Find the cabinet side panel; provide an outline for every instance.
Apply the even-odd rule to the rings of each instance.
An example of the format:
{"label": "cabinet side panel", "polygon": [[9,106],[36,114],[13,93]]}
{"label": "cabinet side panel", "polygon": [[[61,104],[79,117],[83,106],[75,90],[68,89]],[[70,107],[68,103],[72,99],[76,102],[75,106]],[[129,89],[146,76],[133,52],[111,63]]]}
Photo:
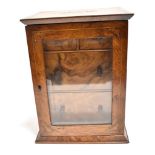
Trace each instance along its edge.
{"label": "cabinet side panel", "polygon": [[126,83],[127,67],[127,52],[128,36],[128,21],[126,21],[126,24],[125,29],[124,27],[121,31],[121,57],[122,55],[121,60],[121,103],[122,107],[120,109],[120,117],[122,118],[122,122],[120,126],[120,131],[121,129],[122,133],[124,132],[125,120],[125,106],[126,90]]}

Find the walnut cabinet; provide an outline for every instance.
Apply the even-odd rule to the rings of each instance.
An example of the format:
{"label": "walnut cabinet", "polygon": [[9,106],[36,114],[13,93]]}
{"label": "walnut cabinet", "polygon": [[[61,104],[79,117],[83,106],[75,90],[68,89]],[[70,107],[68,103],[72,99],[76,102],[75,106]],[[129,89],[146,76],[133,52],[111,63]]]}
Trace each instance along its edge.
{"label": "walnut cabinet", "polygon": [[39,130],[36,143],[128,143],[128,138],[125,127],[125,103],[126,81],[127,51],[128,29],[128,19],[134,15],[117,7],[112,9],[98,9],[98,10],[54,12],[43,12],[21,20],[26,26],[26,30],[28,46],[32,75],[35,97],[38,118],[39,126]]}

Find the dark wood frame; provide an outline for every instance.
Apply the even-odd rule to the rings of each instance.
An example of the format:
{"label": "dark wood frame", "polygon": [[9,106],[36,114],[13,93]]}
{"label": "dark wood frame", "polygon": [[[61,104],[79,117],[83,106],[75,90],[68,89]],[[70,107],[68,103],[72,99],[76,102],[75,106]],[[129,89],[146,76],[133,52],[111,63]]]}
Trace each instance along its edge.
{"label": "dark wood frame", "polygon": [[[98,22],[76,23],[55,24],[47,25],[30,25],[26,26],[27,39],[28,43],[29,52],[32,74],[36,104],[38,117],[39,127],[39,132],[35,143],[128,143],[128,138],[125,129],[125,101],[126,79],[126,67],[127,51],[128,21],[108,21],[104,22]],[[51,126],[51,120],[49,110],[45,72],[44,60],[42,42],[43,38],[59,39],[74,38],[81,37],[79,38],[88,37],[95,37],[100,35],[111,36],[113,37],[113,87],[112,120],[112,125],[83,125],[61,126]]]}

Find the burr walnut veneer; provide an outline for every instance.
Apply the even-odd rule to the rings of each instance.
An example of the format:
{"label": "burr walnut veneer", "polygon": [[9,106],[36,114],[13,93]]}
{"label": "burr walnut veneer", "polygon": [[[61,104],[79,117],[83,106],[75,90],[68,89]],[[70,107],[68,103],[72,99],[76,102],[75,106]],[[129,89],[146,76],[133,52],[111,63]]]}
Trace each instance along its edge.
{"label": "burr walnut veneer", "polygon": [[43,12],[21,20],[26,25],[26,30],[29,53],[36,104],[39,124],[39,132],[35,143],[127,143],[128,139],[125,127],[125,102],[126,80],[127,50],[128,28],[128,19],[134,15],[117,7],[112,9],[104,9],[81,11],[65,12],[61,13],[57,12]]}

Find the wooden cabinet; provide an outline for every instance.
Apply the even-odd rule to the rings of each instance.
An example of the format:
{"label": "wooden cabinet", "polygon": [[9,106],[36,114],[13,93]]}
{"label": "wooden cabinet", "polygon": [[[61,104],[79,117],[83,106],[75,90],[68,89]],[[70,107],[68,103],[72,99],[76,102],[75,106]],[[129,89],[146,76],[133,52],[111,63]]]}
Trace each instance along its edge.
{"label": "wooden cabinet", "polygon": [[27,25],[26,29],[29,52],[36,103],[39,126],[39,132],[35,143],[127,143],[128,139],[125,127],[125,100],[126,80],[127,48],[128,26],[128,19],[134,15],[121,9],[100,9],[98,10],[93,10],[61,13],[57,12],[45,12],[20,20]]}

